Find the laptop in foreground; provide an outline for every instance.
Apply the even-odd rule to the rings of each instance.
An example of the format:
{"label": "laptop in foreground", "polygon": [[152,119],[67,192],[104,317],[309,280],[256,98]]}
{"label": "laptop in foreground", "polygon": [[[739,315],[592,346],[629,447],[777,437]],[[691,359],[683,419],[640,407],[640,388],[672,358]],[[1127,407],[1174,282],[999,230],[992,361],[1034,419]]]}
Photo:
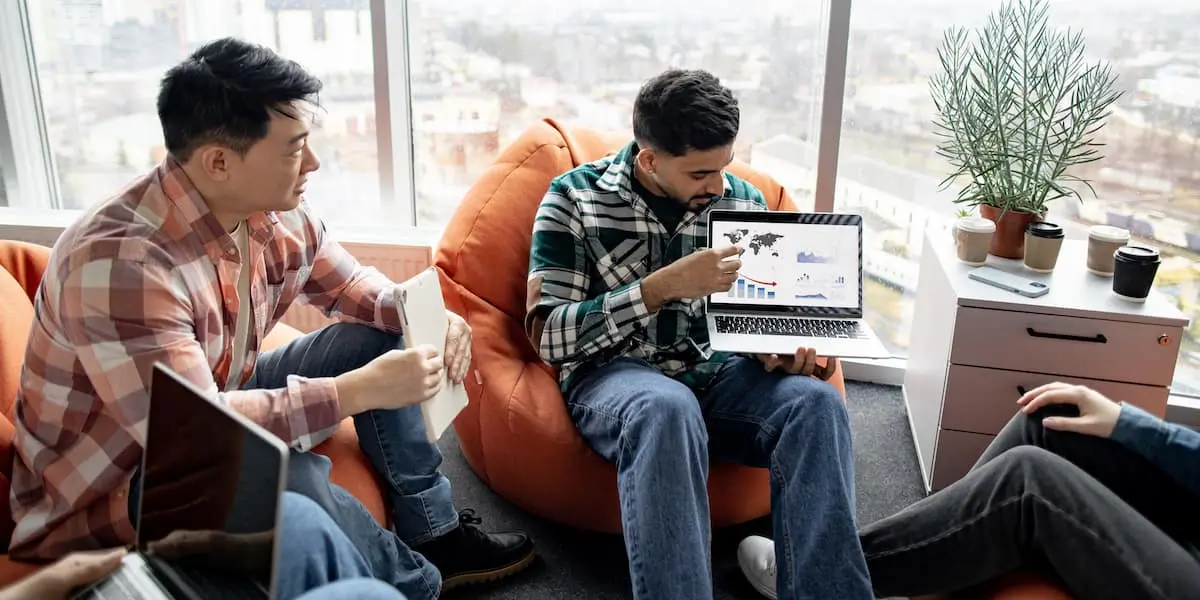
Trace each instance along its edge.
{"label": "laptop in foreground", "polygon": [[711,347],[714,351],[791,355],[799,347],[813,348],[821,356],[856,358],[886,358],[891,356],[863,317],[863,217],[853,214],[720,210],[709,211],[708,247],[735,245],[743,249],[738,278],[728,291],[713,294],[707,298],[707,324]]}
{"label": "laptop in foreground", "polygon": [[[157,600],[229,598],[274,599],[279,556],[280,504],[286,483],[287,449],[281,440],[209,396],[160,363],[153,370],[146,445],[141,466],[142,485],[136,509],[136,545],[115,573],[80,593],[76,598]],[[224,543],[195,545],[182,553],[165,550],[181,535],[199,536],[203,539],[221,538]]]}

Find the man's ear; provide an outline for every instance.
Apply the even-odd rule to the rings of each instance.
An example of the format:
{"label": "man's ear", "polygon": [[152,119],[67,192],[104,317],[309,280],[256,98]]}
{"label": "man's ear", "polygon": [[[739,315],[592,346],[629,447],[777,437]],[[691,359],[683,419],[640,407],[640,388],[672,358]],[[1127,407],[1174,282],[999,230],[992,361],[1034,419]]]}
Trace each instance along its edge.
{"label": "man's ear", "polygon": [[658,165],[658,157],[654,150],[647,148],[641,148],[636,157],[639,167],[645,172],[653,174],[656,172]]}
{"label": "man's ear", "polygon": [[193,155],[192,161],[197,161],[202,170],[211,180],[223,182],[229,178],[230,161],[232,157],[232,152],[229,148],[219,145],[213,144],[201,147]]}

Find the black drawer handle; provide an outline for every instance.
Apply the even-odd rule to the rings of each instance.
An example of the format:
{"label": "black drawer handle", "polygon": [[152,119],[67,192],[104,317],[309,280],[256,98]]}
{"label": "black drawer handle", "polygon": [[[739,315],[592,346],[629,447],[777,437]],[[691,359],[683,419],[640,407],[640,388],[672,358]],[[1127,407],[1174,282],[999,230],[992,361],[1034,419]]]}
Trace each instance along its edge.
{"label": "black drawer handle", "polygon": [[1056,339],[1069,341],[1073,341],[1097,343],[1107,343],[1107,339],[1105,335],[1101,334],[1097,334],[1094,336],[1084,336],[1067,334],[1040,332],[1031,327],[1026,327],[1027,334],[1033,337]]}
{"label": "black drawer handle", "polygon": [[1027,392],[1027,390],[1024,386],[1020,385],[1017,386],[1017,392],[1018,390],[1020,396],[1024,396]]}

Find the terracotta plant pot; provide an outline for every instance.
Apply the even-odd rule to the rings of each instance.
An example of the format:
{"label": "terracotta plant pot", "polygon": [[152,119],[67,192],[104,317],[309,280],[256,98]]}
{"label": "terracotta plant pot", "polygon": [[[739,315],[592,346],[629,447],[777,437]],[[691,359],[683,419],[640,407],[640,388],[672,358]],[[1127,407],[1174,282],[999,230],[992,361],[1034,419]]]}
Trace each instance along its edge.
{"label": "terracotta plant pot", "polygon": [[997,207],[986,205],[979,205],[980,215],[996,223],[996,230],[992,238],[988,253],[1001,258],[1021,259],[1024,255],[1024,248],[1025,232],[1030,222],[1041,219],[1040,215],[1028,212],[1010,210],[1006,211]]}

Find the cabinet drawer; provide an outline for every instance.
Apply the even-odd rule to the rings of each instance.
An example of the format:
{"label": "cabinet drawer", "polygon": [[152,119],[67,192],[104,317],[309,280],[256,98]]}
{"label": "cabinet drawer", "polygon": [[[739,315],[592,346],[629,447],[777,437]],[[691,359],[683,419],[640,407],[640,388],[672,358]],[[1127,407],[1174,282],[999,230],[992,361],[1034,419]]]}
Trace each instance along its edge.
{"label": "cabinet drawer", "polygon": [[1021,395],[1021,389],[1030,390],[1040,385],[1056,381],[1088,386],[1116,400],[1125,401],[1138,406],[1160,417],[1165,416],[1169,388],[1081,378],[983,368],[961,365],[951,365],[948,373],[945,400],[940,426],[947,429],[991,435],[996,435],[1018,410],[1016,401]]}
{"label": "cabinet drawer", "polygon": [[933,472],[930,483],[931,491],[936,491],[946,487],[966,475],[995,436],[943,429],[938,432],[938,439],[935,454]]}
{"label": "cabinet drawer", "polygon": [[950,363],[1047,374],[1058,376],[1096,377],[1156,386],[1169,386],[1174,372],[1182,333],[1181,328],[1128,322],[965,307],[959,307],[955,325]]}

